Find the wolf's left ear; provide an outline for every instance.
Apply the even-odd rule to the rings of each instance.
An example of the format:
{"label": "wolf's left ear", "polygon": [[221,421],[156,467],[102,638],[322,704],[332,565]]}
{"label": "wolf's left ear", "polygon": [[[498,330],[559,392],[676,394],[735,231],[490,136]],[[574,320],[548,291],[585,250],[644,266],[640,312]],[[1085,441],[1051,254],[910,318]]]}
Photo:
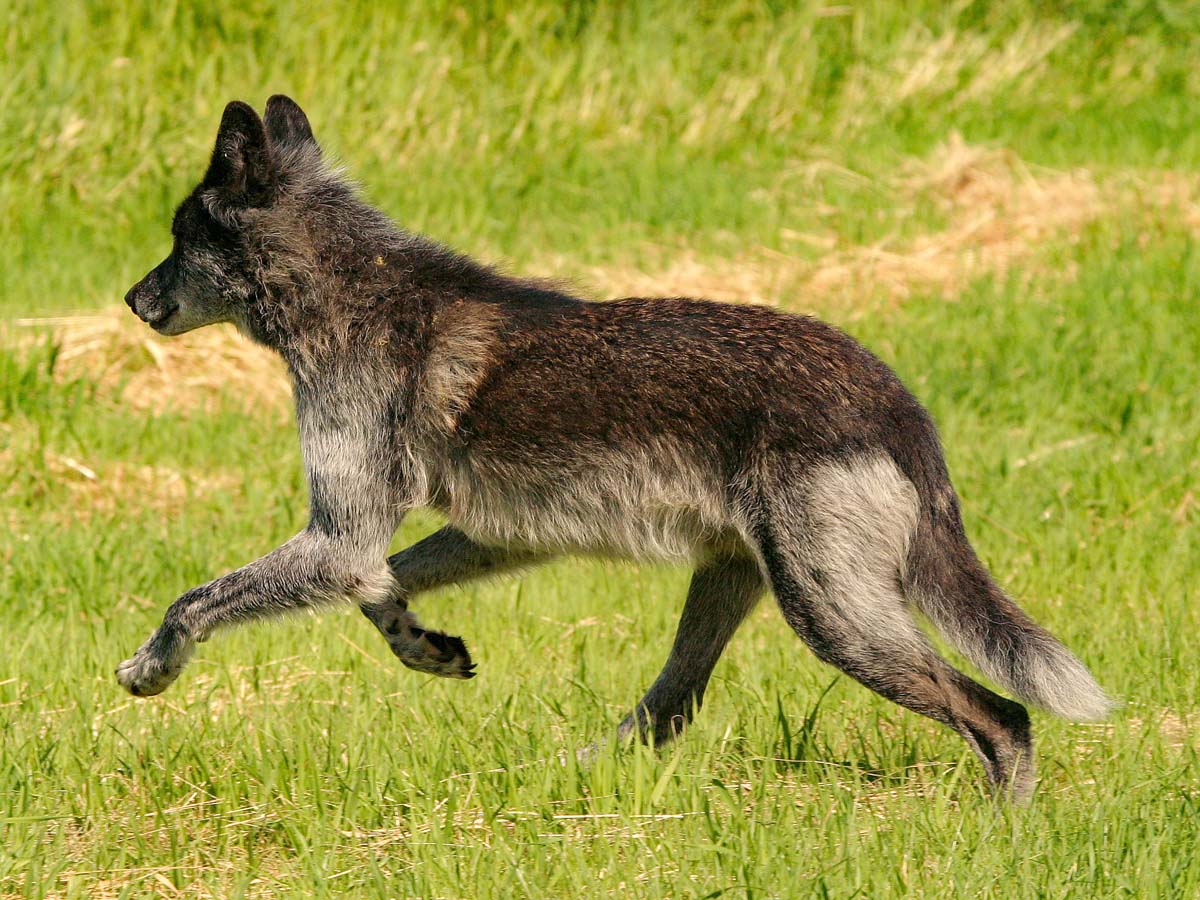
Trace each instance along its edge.
{"label": "wolf's left ear", "polygon": [[204,204],[220,220],[231,226],[239,210],[267,206],[274,200],[277,184],[277,169],[264,123],[249,105],[239,101],[228,103],[222,118],[210,166],[202,182]]}
{"label": "wolf's left ear", "polygon": [[288,148],[308,145],[319,150],[307,116],[295,101],[283,94],[271,96],[267,102],[265,114],[265,126],[271,142],[278,147]]}

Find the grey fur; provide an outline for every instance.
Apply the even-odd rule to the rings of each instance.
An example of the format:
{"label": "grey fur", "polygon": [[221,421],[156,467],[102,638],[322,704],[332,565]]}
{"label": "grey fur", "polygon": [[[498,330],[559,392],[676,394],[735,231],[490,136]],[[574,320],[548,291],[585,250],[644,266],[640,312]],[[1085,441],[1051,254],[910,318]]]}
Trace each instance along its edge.
{"label": "grey fur", "polygon": [[[719,655],[762,592],[771,588],[787,621],[821,658],[894,701],[955,728],[979,756],[993,784],[1025,797],[1033,786],[1032,747],[1026,710],[973,682],[936,655],[908,610],[915,603],[1000,683],[1059,714],[1092,716],[1107,702],[1082,665],[997,588],[967,542],[933,423],[889,369],[846,335],[820,322],[761,309],[678,299],[587,302],[544,284],[507,277],[396,227],[361,200],[324,160],[302,111],[288,98],[273,97],[263,120],[245,104],[229,104],[206,177],[175,214],[173,254],[128,293],[130,308],[159,331],[171,335],[214,321],[229,321],[282,355],[292,376],[311,507],[310,524],[301,534],[258,561],[188,593],[171,605],[160,628],[116,674],[137,696],[161,692],[176,678],[198,642],[220,627],[349,598],[358,604],[405,666],[448,677],[471,678],[475,668],[461,638],[425,629],[407,606],[422,591],[535,564],[565,553],[692,561],[696,570],[672,650],[661,674],[619,729],[661,742],[679,732],[699,706]],[[406,511],[428,505],[447,516],[449,526],[386,561],[386,549]]]}
{"label": "grey fur", "polygon": [[1104,720],[1116,705],[1096,683],[1086,668],[1070,651],[1044,632],[1026,628],[1024,614],[1006,609],[1009,605],[999,588],[991,585],[987,592],[998,594],[990,623],[1005,622],[1006,617],[1011,618],[1006,639],[996,640],[992,628],[981,628],[977,619],[964,616],[960,606],[939,590],[913,591],[912,598],[945,637],[985,674],[1017,695],[1064,719],[1079,722],[1091,722]]}

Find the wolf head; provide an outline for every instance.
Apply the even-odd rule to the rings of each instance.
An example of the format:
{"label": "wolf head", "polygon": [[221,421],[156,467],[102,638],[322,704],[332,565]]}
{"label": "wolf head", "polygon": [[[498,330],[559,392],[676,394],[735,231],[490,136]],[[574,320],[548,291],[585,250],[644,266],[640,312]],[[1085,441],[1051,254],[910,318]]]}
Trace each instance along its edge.
{"label": "wolf head", "polygon": [[264,273],[271,271],[274,258],[286,254],[293,269],[303,267],[306,254],[302,245],[306,230],[296,210],[298,197],[325,171],[318,146],[303,110],[289,98],[278,94],[269,99],[263,119],[247,103],[231,102],[224,111],[210,164],[204,178],[178,208],[172,222],[173,247],[170,255],[127,292],[125,299],[132,311],[158,332],[167,335],[180,334],[211,323],[229,321],[248,328],[247,317],[264,290]]}

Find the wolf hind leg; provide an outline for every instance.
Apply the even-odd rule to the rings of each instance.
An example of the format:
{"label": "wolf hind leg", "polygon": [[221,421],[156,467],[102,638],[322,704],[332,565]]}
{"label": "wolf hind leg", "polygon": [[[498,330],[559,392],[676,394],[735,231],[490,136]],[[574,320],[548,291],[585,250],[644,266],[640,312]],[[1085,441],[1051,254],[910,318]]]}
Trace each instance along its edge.
{"label": "wolf hind leg", "polygon": [[463,679],[474,678],[476,668],[462,638],[439,631],[424,628],[408,607],[409,600],[421,593],[442,586],[499,574],[543,560],[545,556],[532,551],[487,546],[477,543],[453,526],[447,526],[389,558],[388,565],[395,582],[393,591],[383,600],[361,605],[361,611],[381,633],[395,656],[407,667],[424,673]]}
{"label": "wolf hind leg", "polygon": [[954,729],[978,756],[994,789],[1021,801],[1030,795],[1035,781],[1029,718],[1023,706],[996,694],[959,672],[937,654],[909,613],[899,587],[915,512],[911,486],[887,461],[817,469],[798,490],[777,492],[757,533],[759,549],[784,618],[822,661],[834,666],[887,699]]}
{"label": "wolf hind leg", "polygon": [[694,574],[670,654],[661,673],[630,715],[619,725],[618,736],[622,738],[633,733],[658,745],[665,743],[682,731],[701,704],[709,678],[726,645],[748,613],[753,609],[765,587],[757,562],[748,556],[708,560]]}

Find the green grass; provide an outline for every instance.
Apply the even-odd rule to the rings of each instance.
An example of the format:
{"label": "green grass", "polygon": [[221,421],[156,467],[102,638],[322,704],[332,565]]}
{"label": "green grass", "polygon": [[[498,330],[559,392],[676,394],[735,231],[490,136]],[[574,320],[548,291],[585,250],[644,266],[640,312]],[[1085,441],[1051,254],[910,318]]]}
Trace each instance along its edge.
{"label": "green grass", "polygon": [[[986,561],[1026,608],[1080,654],[1124,705],[1105,726],[1074,726],[1036,715],[1042,783],[1029,809],[999,809],[985,796],[980,769],[955,736],[875,697],[816,662],[765,601],[720,663],[704,711],[684,740],[666,752],[609,747],[586,769],[572,751],[608,734],[662,665],[686,584],[684,571],[567,560],[517,579],[441,592],[418,601],[423,620],[465,636],[481,667],[469,684],[419,677],[398,665],[366,621],[350,610],[237,631],[206,644],[177,684],[157,701],[127,699],[111,675],[181,591],[261,554],[303,526],[306,503],[292,424],[241,408],[234,370],[230,401],[209,414],[185,401],[158,416],[140,412],[122,383],[85,377],[62,340],[11,327],[0,344],[0,897],[943,897],[1199,897],[1200,551],[1199,259],[1194,236],[1200,190],[1200,24],[1187,4],[854,4],[853,9],[768,3],[607,5],[415,4],[401,16],[366,4],[320,7],[255,0],[204,12],[180,4],[8,5],[0,70],[0,315],[14,317],[108,306],[166,250],[169,211],[202,170],[223,102],[288,90],[308,108],[319,135],[396,219],[472,252],[559,274],[664,268],[681,255],[733,278],[745,260],[782,272],[768,299],[833,318],[891,362],[939,420],[972,535]],[[1086,169],[1100,199],[1094,213],[1022,240],[1003,266],[971,262],[985,238],[952,244],[949,284],[910,276],[899,293],[865,274],[837,293],[804,293],[813,266],[879,242],[902,253],[960,227],[971,210],[908,181],[954,133],[1056,172]],[[422,514],[405,523],[397,547],[437,527]]]}

